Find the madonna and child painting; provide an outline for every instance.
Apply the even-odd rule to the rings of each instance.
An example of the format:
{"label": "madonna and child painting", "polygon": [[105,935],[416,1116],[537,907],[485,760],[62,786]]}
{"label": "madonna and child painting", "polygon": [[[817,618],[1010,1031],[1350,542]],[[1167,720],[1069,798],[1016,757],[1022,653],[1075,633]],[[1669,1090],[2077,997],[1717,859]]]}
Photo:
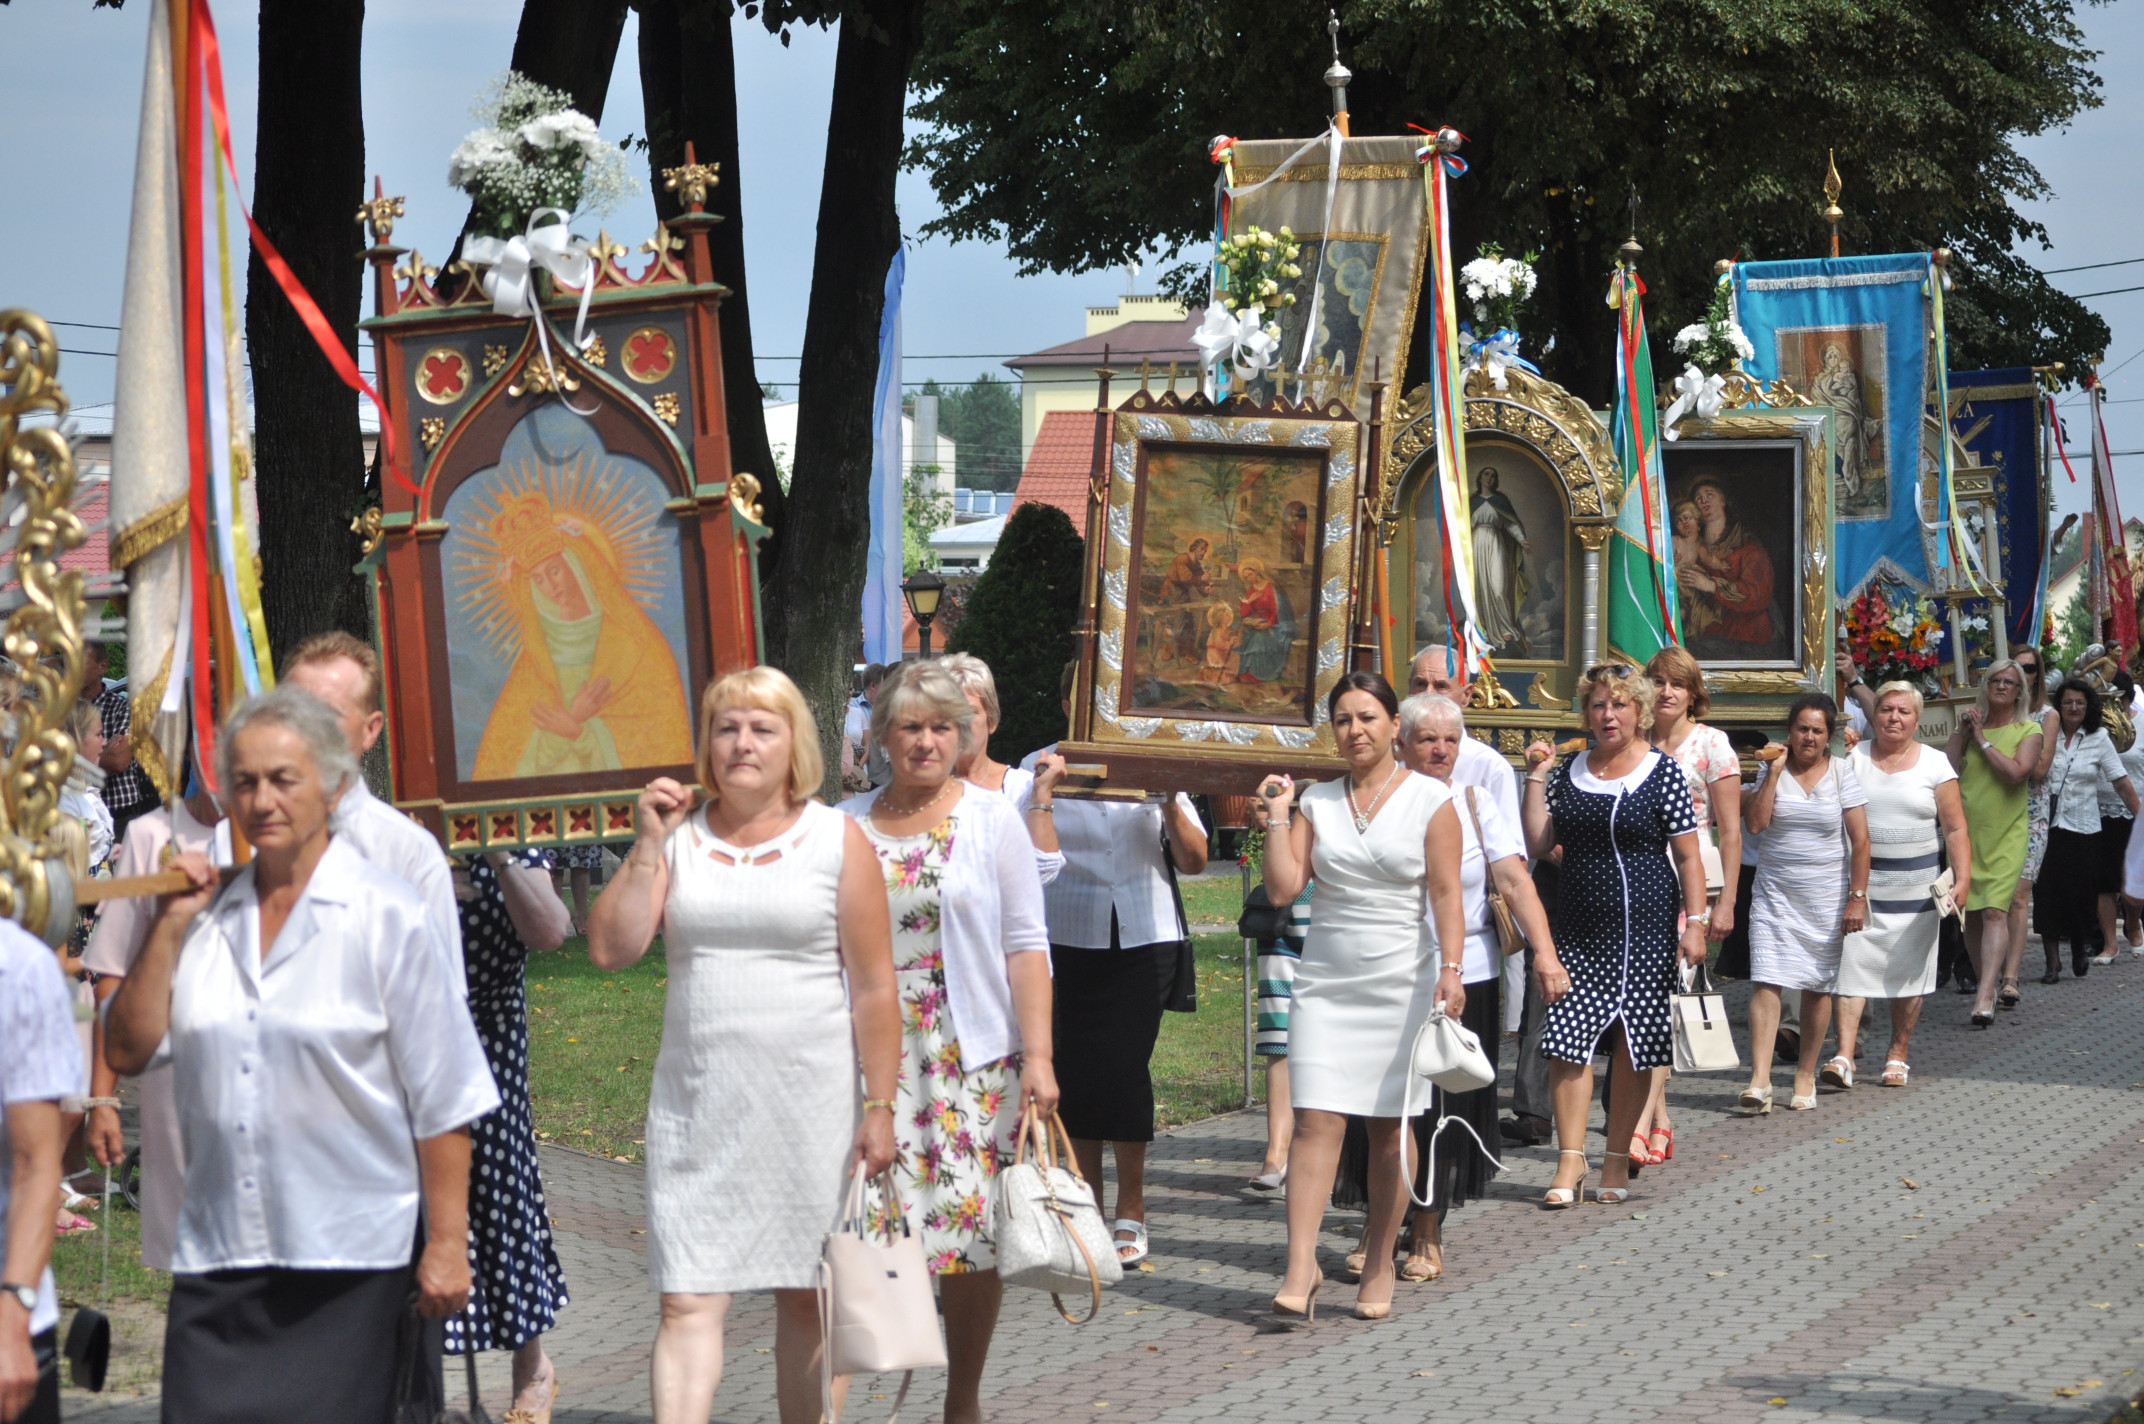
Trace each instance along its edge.
{"label": "madonna and child painting", "polygon": [[1325,452],[1317,449],[1225,449],[1194,446],[1148,446],[1133,551],[1137,580],[1121,702],[1128,711],[1303,723],[1309,721],[1322,521],[1317,517]]}
{"label": "madonna and child painting", "polygon": [[548,406],[530,414],[505,442],[499,463],[464,480],[446,501],[442,557],[456,771],[464,784],[689,767],[693,753],[687,686],[689,664],[679,524],[664,506],[669,492],[653,467],[605,449],[593,428],[567,410]]}

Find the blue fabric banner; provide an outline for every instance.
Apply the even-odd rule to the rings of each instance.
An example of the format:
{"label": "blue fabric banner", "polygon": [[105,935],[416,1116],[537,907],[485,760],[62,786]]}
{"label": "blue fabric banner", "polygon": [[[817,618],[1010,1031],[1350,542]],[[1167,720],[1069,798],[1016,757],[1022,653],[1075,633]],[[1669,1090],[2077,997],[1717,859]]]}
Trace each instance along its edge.
{"label": "blue fabric banner", "polygon": [[905,248],[897,245],[886,276],[879,339],[879,357],[873,409],[873,462],[869,492],[871,527],[862,604],[863,654],[865,662],[898,663],[902,659],[904,598],[902,593],[905,480],[902,428],[902,370],[901,297],[905,274]]}
{"label": "blue fabric banner", "polygon": [[[1998,547],[2007,608],[2009,644],[2038,644],[2043,613],[2047,527],[2039,467],[2040,393],[2029,367],[1950,373],[1951,428],[1977,463],[1992,468],[1997,500]],[[1985,607],[1968,605],[1974,613],[1985,614]]]}
{"label": "blue fabric banner", "polygon": [[1930,542],[1924,533],[1920,497],[1922,430],[1927,385],[1928,255],[1911,253],[1864,257],[1737,263],[1733,269],[1737,319],[1756,350],[1744,367],[1759,380],[1783,379],[1817,404],[1832,406],[1836,534],[1833,554],[1834,592],[1849,598],[1879,571],[1925,591],[1930,587]]}

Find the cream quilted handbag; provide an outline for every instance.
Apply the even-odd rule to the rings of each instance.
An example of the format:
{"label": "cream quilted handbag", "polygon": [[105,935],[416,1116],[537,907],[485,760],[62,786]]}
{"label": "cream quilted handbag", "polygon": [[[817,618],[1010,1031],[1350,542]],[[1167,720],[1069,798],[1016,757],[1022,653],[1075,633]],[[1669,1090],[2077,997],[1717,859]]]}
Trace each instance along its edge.
{"label": "cream quilted handbag", "polygon": [[[1046,1123],[1030,1104],[1023,1112],[1015,1161],[996,1175],[992,1198],[992,1226],[999,1273],[1004,1283],[1049,1291],[1061,1315],[1069,1322],[1082,1325],[1098,1314],[1102,1285],[1121,1282],[1122,1269],[1109,1228],[1102,1218],[1094,1189],[1080,1176],[1067,1147],[1070,1138],[1054,1112]],[[1061,1292],[1090,1293],[1091,1305],[1087,1317],[1074,1319],[1062,1304]],[[1027,1154],[1031,1142],[1036,1150],[1032,1162]]]}

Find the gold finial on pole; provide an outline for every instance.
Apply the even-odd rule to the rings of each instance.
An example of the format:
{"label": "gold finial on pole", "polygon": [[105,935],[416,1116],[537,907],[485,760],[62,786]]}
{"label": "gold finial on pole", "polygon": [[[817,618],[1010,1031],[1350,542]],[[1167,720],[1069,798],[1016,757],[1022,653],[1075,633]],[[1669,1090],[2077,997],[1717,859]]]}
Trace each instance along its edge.
{"label": "gold finial on pole", "polygon": [[719,164],[702,164],[697,161],[693,143],[688,140],[685,146],[685,163],[681,166],[663,170],[665,190],[679,193],[680,199],[690,213],[702,212],[708,190],[717,185]]}
{"label": "gold finial on pole", "polygon": [[363,203],[355,216],[355,221],[370,226],[373,246],[378,248],[387,246],[392,233],[395,219],[404,215],[404,197],[399,195],[391,197],[385,196],[381,178],[376,174],[374,196]]}
{"label": "gold finial on pole", "polygon": [[1630,189],[1627,205],[1630,234],[1618,249],[1620,261],[1627,268],[1635,272],[1638,261],[1644,250],[1635,235],[1636,215],[1641,202],[1633,183]]}
{"label": "gold finial on pole", "polygon": [[1837,259],[1840,255],[1839,224],[1844,215],[1837,202],[1844,188],[1836,167],[1834,151],[1827,149],[1827,171],[1822,188],[1828,204],[1821,215],[1831,227],[1830,256]]}

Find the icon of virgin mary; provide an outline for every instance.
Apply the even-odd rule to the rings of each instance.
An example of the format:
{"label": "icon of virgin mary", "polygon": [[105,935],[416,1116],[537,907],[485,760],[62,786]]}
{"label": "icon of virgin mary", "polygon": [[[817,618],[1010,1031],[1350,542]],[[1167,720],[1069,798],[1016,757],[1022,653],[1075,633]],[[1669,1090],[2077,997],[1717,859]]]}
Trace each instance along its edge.
{"label": "icon of virgin mary", "polygon": [[614,532],[581,513],[558,510],[543,491],[529,489],[505,497],[485,532],[497,558],[479,600],[511,657],[511,669],[483,730],[475,762],[475,780],[499,780],[690,764],[693,752],[683,677],[669,642],[634,597]]}

